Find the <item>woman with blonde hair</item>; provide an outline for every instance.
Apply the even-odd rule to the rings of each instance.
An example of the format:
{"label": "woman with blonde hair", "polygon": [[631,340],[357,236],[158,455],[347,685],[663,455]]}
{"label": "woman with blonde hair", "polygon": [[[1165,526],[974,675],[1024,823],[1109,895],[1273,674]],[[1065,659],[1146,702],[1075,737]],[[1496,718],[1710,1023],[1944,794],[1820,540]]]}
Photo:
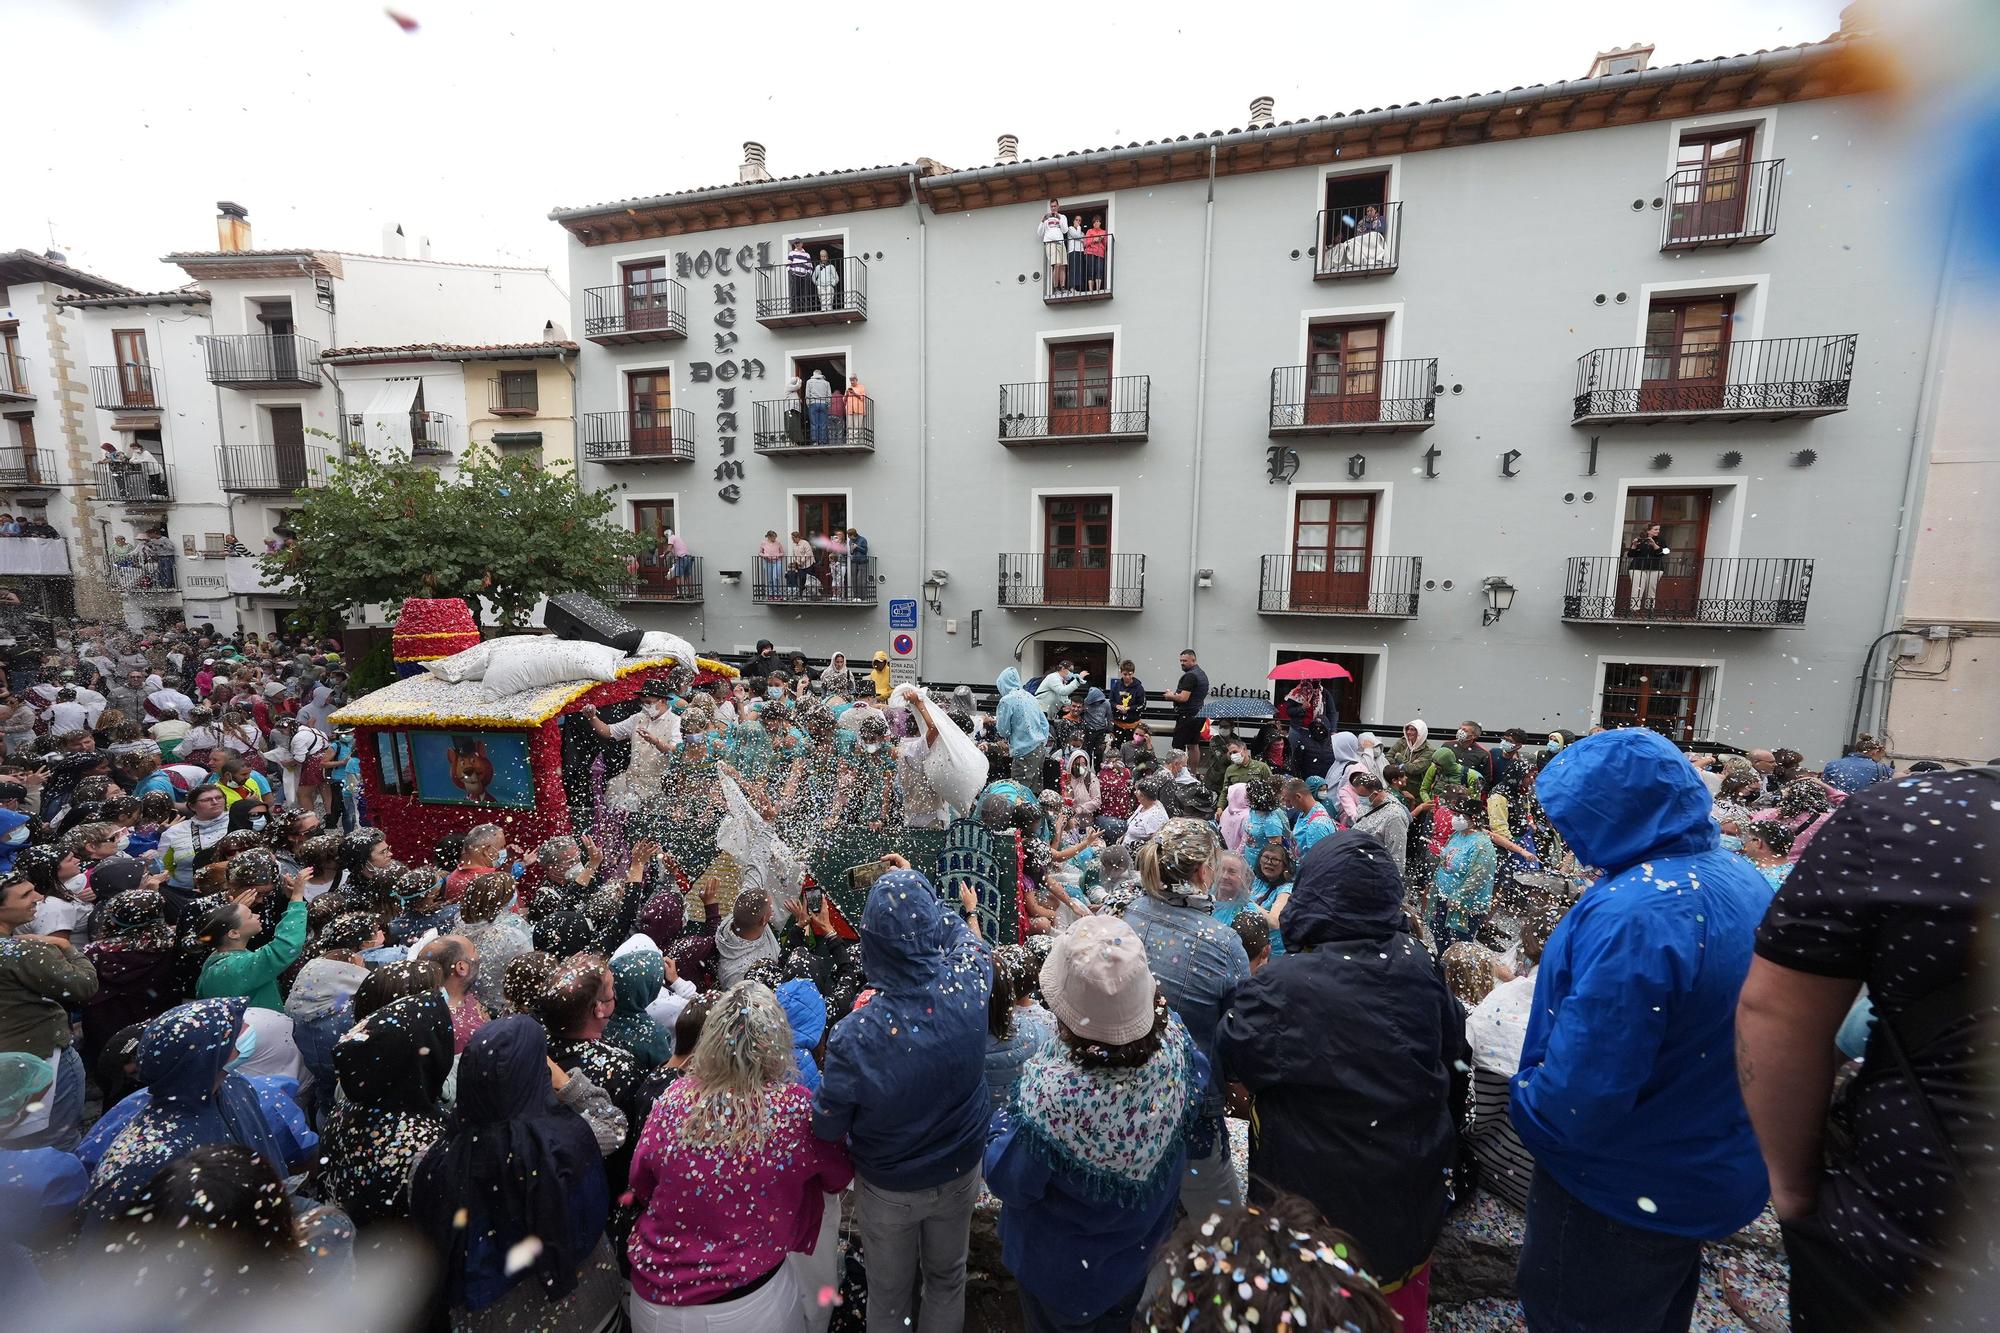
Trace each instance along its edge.
{"label": "woman with blonde hair", "polygon": [[629,1241],[632,1293],[629,1308],[635,1333],[683,1333],[742,1328],[797,1330],[824,1326],[838,1226],[838,1195],[854,1175],[845,1146],[813,1136],[811,1097],[797,1081],[791,1029],[774,994],[762,984],[745,981],[716,998],[688,1064],[648,1116],[633,1162],[630,1182],[638,1215]]}

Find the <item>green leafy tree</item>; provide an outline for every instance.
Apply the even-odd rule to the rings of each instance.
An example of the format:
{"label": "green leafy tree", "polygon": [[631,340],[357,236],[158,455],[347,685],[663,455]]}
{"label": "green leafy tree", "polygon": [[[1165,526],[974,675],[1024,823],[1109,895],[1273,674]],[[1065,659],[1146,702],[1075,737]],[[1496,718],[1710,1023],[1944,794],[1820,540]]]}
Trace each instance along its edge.
{"label": "green leafy tree", "polygon": [[337,615],[370,602],[396,609],[406,596],[463,597],[476,609],[484,597],[507,627],[524,624],[539,598],[569,591],[613,599],[630,579],[628,562],[643,550],[644,540],[605,521],[616,504],[611,490],[584,490],[567,464],[547,469],[538,458],[500,458],[477,449],[464,455],[453,477],[392,454],[355,453],[334,461],[326,486],[300,493],[301,505],[289,522],[294,539],[285,550],[261,557],[266,585],[293,584],[304,609]]}

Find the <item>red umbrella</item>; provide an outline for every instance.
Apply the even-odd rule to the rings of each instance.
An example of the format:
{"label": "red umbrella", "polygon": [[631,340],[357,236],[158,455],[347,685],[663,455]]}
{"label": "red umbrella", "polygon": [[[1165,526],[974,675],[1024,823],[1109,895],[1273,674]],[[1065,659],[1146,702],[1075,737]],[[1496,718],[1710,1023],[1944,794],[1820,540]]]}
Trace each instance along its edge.
{"label": "red umbrella", "polygon": [[1344,679],[1352,679],[1350,672],[1339,664],[1324,660],[1307,658],[1285,662],[1273,668],[1267,675],[1267,679],[1281,681]]}

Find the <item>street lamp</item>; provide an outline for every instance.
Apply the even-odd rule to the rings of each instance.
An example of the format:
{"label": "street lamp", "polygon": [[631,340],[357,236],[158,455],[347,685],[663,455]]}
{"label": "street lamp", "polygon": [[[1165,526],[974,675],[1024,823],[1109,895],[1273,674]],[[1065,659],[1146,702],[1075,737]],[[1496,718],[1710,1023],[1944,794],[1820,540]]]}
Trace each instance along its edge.
{"label": "street lamp", "polygon": [[941,591],[949,583],[947,571],[934,569],[923,583],[922,587],[925,603],[934,614],[941,614]]}
{"label": "street lamp", "polygon": [[1482,626],[1490,626],[1496,623],[1512,605],[1516,589],[1504,576],[1487,576],[1482,583],[1488,606],[1482,614]]}

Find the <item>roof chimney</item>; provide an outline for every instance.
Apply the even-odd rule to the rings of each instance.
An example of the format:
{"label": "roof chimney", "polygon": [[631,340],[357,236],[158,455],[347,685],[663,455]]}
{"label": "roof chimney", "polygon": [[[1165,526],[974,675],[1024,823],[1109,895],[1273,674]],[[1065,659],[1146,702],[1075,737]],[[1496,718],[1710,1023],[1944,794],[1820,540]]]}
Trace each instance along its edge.
{"label": "roof chimney", "polygon": [[1274,112],[1275,102],[1272,96],[1265,95],[1253,98],[1250,104],[1249,128],[1270,128],[1274,123]]}
{"label": "roof chimney", "polygon": [[380,252],[383,256],[391,258],[408,258],[408,242],[401,223],[383,226]]}
{"label": "roof chimney", "polygon": [[746,141],[743,145],[744,159],[739,168],[739,183],[750,183],[768,181],[773,178],[766,168],[766,150],[764,144],[754,141]]}
{"label": "roof chimney", "polygon": [[59,250],[51,248],[44,252],[43,258],[53,263],[66,264],[66,255]]}
{"label": "roof chimney", "polygon": [[216,221],[219,251],[232,253],[247,251],[252,248],[252,230],[244,206],[228,201],[217,201],[218,214]]}
{"label": "roof chimney", "polygon": [[997,161],[1002,164],[1015,164],[1019,162],[1019,143],[1018,136],[1011,134],[1000,134],[997,143]]}

